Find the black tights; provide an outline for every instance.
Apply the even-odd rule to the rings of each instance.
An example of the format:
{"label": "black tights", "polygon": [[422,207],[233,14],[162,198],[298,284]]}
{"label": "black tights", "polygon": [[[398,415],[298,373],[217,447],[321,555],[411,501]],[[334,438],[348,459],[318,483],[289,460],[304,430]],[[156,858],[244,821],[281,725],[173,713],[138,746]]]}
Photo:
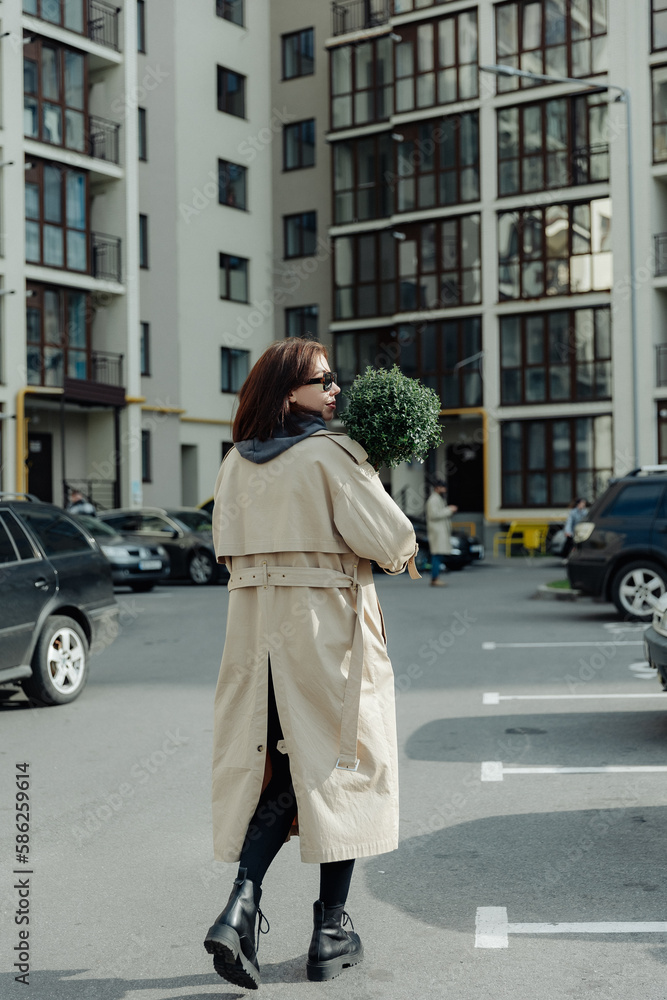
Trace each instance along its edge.
{"label": "black tights", "polygon": [[[249,825],[238,866],[246,870],[246,877],[257,885],[261,884],[268,869],[287,837],[297,812],[297,805],[291,778],[288,756],[277,750],[277,742],[283,738],[277,710],[271,674],[269,669],[267,751],[270,755],[273,775],[260,797],[257,807]],[[320,864],[320,900],[327,906],[345,905],[354,867],[354,859]]]}

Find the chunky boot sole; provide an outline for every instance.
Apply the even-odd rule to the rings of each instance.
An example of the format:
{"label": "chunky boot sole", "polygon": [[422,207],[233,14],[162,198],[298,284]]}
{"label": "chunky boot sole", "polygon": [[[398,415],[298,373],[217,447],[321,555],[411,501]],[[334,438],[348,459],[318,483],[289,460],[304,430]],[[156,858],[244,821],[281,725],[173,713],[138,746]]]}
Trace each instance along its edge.
{"label": "chunky boot sole", "polygon": [[223,924],[214,924],[209,930],[204,943],[207,952],[213,955],[214,970],[220,976],[234,985],[240,986],[250,989],[257,989],[261,981],[259,969],[246,957],[242,950],[238,934],[233,928]]}
{"label": "chunky boot sole", "polygon": [[334,958],[314,963],[308,962],[306,967],[307,977],[308,981],[320,982],[332,979],[339,975],[344,969],[355,965],[362,961],[364,956],[363,947],[360,942],[358,951],[350,955],[344,955]]}

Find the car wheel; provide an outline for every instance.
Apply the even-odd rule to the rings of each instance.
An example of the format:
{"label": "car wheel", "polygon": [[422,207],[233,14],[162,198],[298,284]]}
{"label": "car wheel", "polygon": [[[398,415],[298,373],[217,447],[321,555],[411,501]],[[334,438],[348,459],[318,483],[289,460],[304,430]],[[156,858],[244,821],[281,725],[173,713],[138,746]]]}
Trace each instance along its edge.
{"label": "car wheel", "polygon": [[144,582],[140,581],[129,584],[130,588],[136,593],[145,593],[149,592],[154,589],[155,583],[153,582]]}
{"label": "car wheel", "polygon": [[199,550],[193,554],[188,567],[188,576],[192,583],[196,585],[207,585],[212,583],[216,576],[216,564],[208,551],[204,550]]}
{"label": "car wheel", "polygon": [[86,683],[88,672],[88,642],[81,626],[74,620],[65,616],[53,616],[48,618],[37,643],[32,660],[32,676],[22,682],[25,692],[32,701],[44,705],[66,704],[78,697]]}
{"label": "car wheel", "polygon": [[619,612],[631,620],[640,621],[651,621],[655,602],[667,589],[667,573],[658,564],[645,560],[630,563],[622,568],[614,578],[612,586],[612,600]]}

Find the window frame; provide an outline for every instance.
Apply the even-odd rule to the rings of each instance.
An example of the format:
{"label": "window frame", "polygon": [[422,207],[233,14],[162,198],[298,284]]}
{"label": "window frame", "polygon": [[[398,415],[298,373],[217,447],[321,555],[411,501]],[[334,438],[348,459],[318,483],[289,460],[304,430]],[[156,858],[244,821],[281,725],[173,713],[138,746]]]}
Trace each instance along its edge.
{"label": "window frame", "polygon": [[149,216],[145,213],[139,213],[139,243],[138,247],[139,255],[139,265],[140,269],[149,269]]}
{"label": "window frame", "polygon": [[[91,250],[90,206],[89,172],[77,169],[67,165],[34,157],[29,160],[31,170],[25,170],[25,183],[27,192],[28,185],[37,187],[39,202],[39,217],[28,216],[25,210],[25,224],[36,223],[39,227],[39,237],[40,259],[28,261],[26,255],[26,263],[75,274],[91,274],[92,257]],[[84,178],[85,227],[81,228],[68,224],[67,201],[68,179],[70,175]],[[45,204],[46,196],[45,173],[46,169],[58,171],[60,178],[60,222],[47,219]],[[44,240],[45,226],[62,230],[63,264],[55,264],[44,261]],[[84,234],[86,253],[85,267],[81,269],[68,267],[68,253],[69,245],[68,236],[70,232],[77,234]],[[28,242],[26,237],[26,251]]]}
{"label": "window frame", "polygon": [[[285,308],[285,339],[297,337],[319,341],[319,306],[316,304]],[[295,321],[298,328],[297,332],[290,333],[290,320],[292,317]],[[306,328],[310,324],[315,326],[315,332],[310,331]]]}
{"label": "window frame", "polygon": [[[223,206],[243,211],[248,211],[247,185],[248,169],[246,166],[222,159],[218,157],[218,203]],[[223,177],[225,168],[232,167],[242,172],[243,186],[243,204],[236,204],[228,200],[224,200],[224,190]],[[227,185],[230,180],[228,174],[224,179]]]}
{"label": "window frame", "polygon": [[[479,64],[479,22],[477,6],[436,19],[427,20],[401,25],[400,29],[401,41],[394,46],[394,114],[401,114],[418,112],[426,108],[444,106],[466,100],[476,100],[479,96],[478,68]],[[475,59],[469,62],[461,62],[460,53],[463,18],[475,14]],[[442,48],[440,38],[442,25],[448,22],[454,22],[454,62],[446,65],[441,59]],[[420,69],[420,32],[429,28],[432,34],[430,42],[430,68]],[[445,82],[445,74],[452,69],[456,75],[456,96],[446,100],[441,94],[441,81]],[[412,73],[398,76],[398,66],[401,46],[410,46]],[[420,80],[433,76],[433,100],[420,101]],[[403,106],[399,94],[401,81],[412,81],[410,101]],[[471,67],[468,71],[470,87],[462,88],[462,78],[466,67]]]}
{"label": "window frame", "polygon": [[[392,43],[388,35],[376,38],[364,39],[356,43],[330,48],[329,69],[329,127],[332,132],[368,124],[389,120],[393,112],[394,100],[394,80]],[[350,64],[350,89],[337,93],[334,86],[335,53],[348,53]],[[357,87],[357,70],[358,54],[362,45],[370,45],[372,54],[372,81],[370,86]],[[337,99],[346,98],[350,99],[351,119],[348,123],[337,125],[334,121],[334,104]],[[357,109],[357,98],[362,94],[372,92],[372,112],[369,118],[358,120]],[[388,72],[388,78],[380,80],[379,65],[382,65]],[[380,59],[379,46],[384,45],[384,59]]]}
{"label": "window frame", "polygon": [[[250,351],[244,349],[221,346],[220,351],[220,392],[226,394],[235,394],[239,392],[249,372]],[[234,370],[233,359],[245,359],[245,372],[239,376],[239,373]]]}
{"label": "window frame", "polygon": [[146,13],[144,0],[137,0],[137,51],[142,54],[146,54]]}
{"label": "window frame", "polygon": [[148,158],[147,109],[143,107],[137,107],[138,123],[138,159],[143,162],[147,162]]}
{"label": "window frame", "polygon": [[[283,172],[289,172],[300,169],[307,169],[316,166],[316,118],[309,118],[283,125]],[[288,142],[288,132],[298,129],[297,147],[298,151],[298,162],[292,166],[288,166],[287,162]],[[312,126],[312,162],[304,162],[303,150],[309,145],[305,140],[305,126]]]}
{"label": "window frame", "polygon": [[[317,210],[283,215],[283,254],[285,260],[289,260],[314,256],[317,250]],[[292,224],[296,227],[295,231],[297,238],[298,247],[296,253],[288,253],[288,241],[289,229]],[[313,246],[311,251],[305,244],[305,234],[311,231],[305,222],[311,218],[314,222],[313,233]]]}
{"label": "window frame", "polygon": [[[89,85],[88,59],[82,51],[57,43],[45,38],[35,38],[23,47],[24,71],[24,115],[23,134],[25,138],[63,149],[69,149],[84,155],[91,155],[90,146]],[[67,104],[66,73],[66,58],[68,54],[82,59],[82,108]],[[57,53],[58,67],[58,86],[59,94],[57,98],[44,96],[42,52],[47,48]],[[44,106],[52,106],[59,109],[60,115],[61,142],[54,142],[45,136],[44,121]],[[68,134],[67,121],[68,111],[75,115],[81,115],[83,120],[81,145],[68,145]],[[37,114],[37,130],[36,135],[25,133],[25,112],[27,101],[32,99],[36,100]],[[37,69],[37,93],[25,90],[25,61],[35,62]]]}
{"label": "window frame", "polygon": [[[250,300],[249,295],[249,260],[238,255],[228,254],[224,252],[219,252],[219,271],[224,271],[226,276],[226,285],[228,294],[224,295],[219,293],[219,298],[224,301],[237,302],[237,303],[248,304]],[[245,274],[245,298],[241,299],[233,297],[229,292],[231,288],[230,274],[232,269],[229,263],[233,260],[244,262],[244,267],[237,270],[243,270]]]}
{"label": "window frame", "polygon": [[[244,0],[216,0],[216,16],[221,18],[239,27],[245,27],[245,17]],[[240,21],[231,16],[236,8],[241,10]]]}
{"label": "window frame", "polygon": [[[667,63],[651,66],[651,93],[652,147],[652,163],[655,164],[667,162],[667,99],[665,102],[665,117],[661,119],[657,118],[656,111],[656,84],[655,79],[657,71],[661,71],[664,75],[664,87],[667,92]],[[663,149],[663,155],[657,157],[656,150],[658,145],[656,141],[656,136],[660,130],[664,136]]]}
{"label": "window frame", "polygon": [[[28,280],[25,289],[32,294],[26,299],[26,316],[31,311],[39,311],[39,341],[31,338],[31,325],[27,323],[26,345],[28,362],[27,367],[27,384],[47,386],[62,386],[65,378],[79,378],[70,374],[70,353],[85,354],[86,378],[82,381],[89,381],[92,370],[92,308],[89,293],[83,290],[39,283]],[[85,315],[84,346],[72,346],[68,338],[70,297],[82,295],[84,299]],[[55,293],[58,297],[58,340],[49,339],[45,311],[44,292]],[[47,374],[46,360],[49,354],[54,358],[60,355],[59,367],[62,374],[56,374],[55,380],[48,379]],[[39,375],[36,381],[31,377],[31,372],[35,370],[30,363],[31,350],[40,358]]]}
{"label": "window frame", "polygon": [[[218,64],[217,67],[217,110],[222,112],[244,120],[247,118],[246,109],[247,88],[246,87],[247,77],[240,73]],[[235,76],[241,83],[240,89],[242,109],[241,113],[231,110],[229,106],[229,93],[228,80],[229,76]]]}
{"label": "window frame", "polygon": [[141,461],[142,483],[152,483],[152,438],[150,429],[141,428]]}
{"label": "window frame", "polygon": [[140,377],[151,377],[151,361],[150,338],[150,323],[145,321],[140,321]]}
{"label": "window frame", "polygon": [[[411,123],[401,128],[402,142],[396,143],[395,158],[396,195],[394,211],[398,214],[435,208],[471,204],[480,201],[480,166],[479,113],[477,109],[425,121]],[[469,164],[462,164],[462,138],[464,121],[470,121],[476,150],[476,159]],[[433,176],[434,204],[420,204],[419,193],[421,179]],[[476,193],[474,197],[462,198],[462,179],[464,170],[472,170],[476,175]],[[414,180],[415,199],[413,207],[401,207],[401,185]],[[448,175],[454,175],[456,195],[452,202],[444,197],[445,180]],[[450,167],[445,160],[445,141],[451,141],[454,157],[454,166]],[[428,157],[432,157],[433,170],[424,170],[423,165],[428,162]],[[402,146],[412,145],[412,150],[406,153],[403,160]],[[426,128],[431,130],[430,138],[421,134]],[[424,153],[428,145],[433,145],[433,153]],[[411,171],[402,165],[406,162],[415,169]],[[453,137],[446,133],[453,131]]]}
{"label": "window frame", "polygon": [[[380,218],[387,218],[392,214],[394,206],[394,190],[396,183],[395,173],[391,177],[391,172],[395,171],[394,144],[390,132],[381,132],[332,143],[331,155],[332,199],[331,211],[334,224],[344,224]],[[352,166],[351,174],[352,186],[336,188],[336,159],[338,151],[346,148],[350,150]],[[373,143],[374,169],[374,183],[363,185],[360,180],[360,148],[363,143]],[[370,214],[361,214],[361,193],[372,189],[374,206]],[[352,212],[350,218],[341,218],[338,209],[338,199],[350,197]],[[386,162],[387,169],[383,171],[383,158]]]}
{"label": "window frame", "polygon": [[[43,4],[50,0],[35,0],[37,7],[37,13],[31,14],[29,16],[35,17],[48,23],[79,35],[88,37],[88,4],[87,0],[81,0],[82,12],[82,30],[80,31],[65,24],[65,6],[63,2],[58,3],[57,8],[60,15],[60,20],[56,21],[51,18],[45,17],[42,8]],[[50,9],[54,9],[51,3]],[[23,13],[28,14],[25,10]]]}
{"label": "window frame", "polygon": [[[313,26],[281,35],[281,68],[282,74],[281,79],[285,81],[315,74],[315,30]],[[295,62],[298,69],[294,74],[286,75],[286,44],[293,39],[298,39],[298,45],[295,55]],[[304,55],[304,39],[307,43],[309,37],[312,56]],[[303,70],[304,59],[311,59],[311,68]]]}

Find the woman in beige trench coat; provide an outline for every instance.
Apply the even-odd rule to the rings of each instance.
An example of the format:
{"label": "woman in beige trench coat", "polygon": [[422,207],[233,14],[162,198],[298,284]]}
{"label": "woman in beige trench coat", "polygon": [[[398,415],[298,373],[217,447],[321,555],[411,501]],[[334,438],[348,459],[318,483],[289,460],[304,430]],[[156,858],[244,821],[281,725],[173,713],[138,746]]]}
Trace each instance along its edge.
{"label": "woman in beige trench coat", "polygon": [[254,989],[260,981],[254,933],[264,875],[297,818],[302,861],[320,864],[320,890],[307,966],[309,980],[327,980],[363,958],[358,934],[344,930],[346,898],[355,858],[394,850],[398,845],[397,753],[393,677],[381,611],[374,588],[370,559],[391,574],[414,569],[415,538],[411,523],[384,490],[362,447],[343,434],[327,430],[340,391],[320,343],[292,338],[272,345],[257,362],[240,392],[232,449],[223,463],[216,483],[213,527],[217,556],[230,570],[227,630],[215,701],[213,776],[214,847],[216,859],[241,864],[229,901],[204,941],[218,973],[230,982]]}

